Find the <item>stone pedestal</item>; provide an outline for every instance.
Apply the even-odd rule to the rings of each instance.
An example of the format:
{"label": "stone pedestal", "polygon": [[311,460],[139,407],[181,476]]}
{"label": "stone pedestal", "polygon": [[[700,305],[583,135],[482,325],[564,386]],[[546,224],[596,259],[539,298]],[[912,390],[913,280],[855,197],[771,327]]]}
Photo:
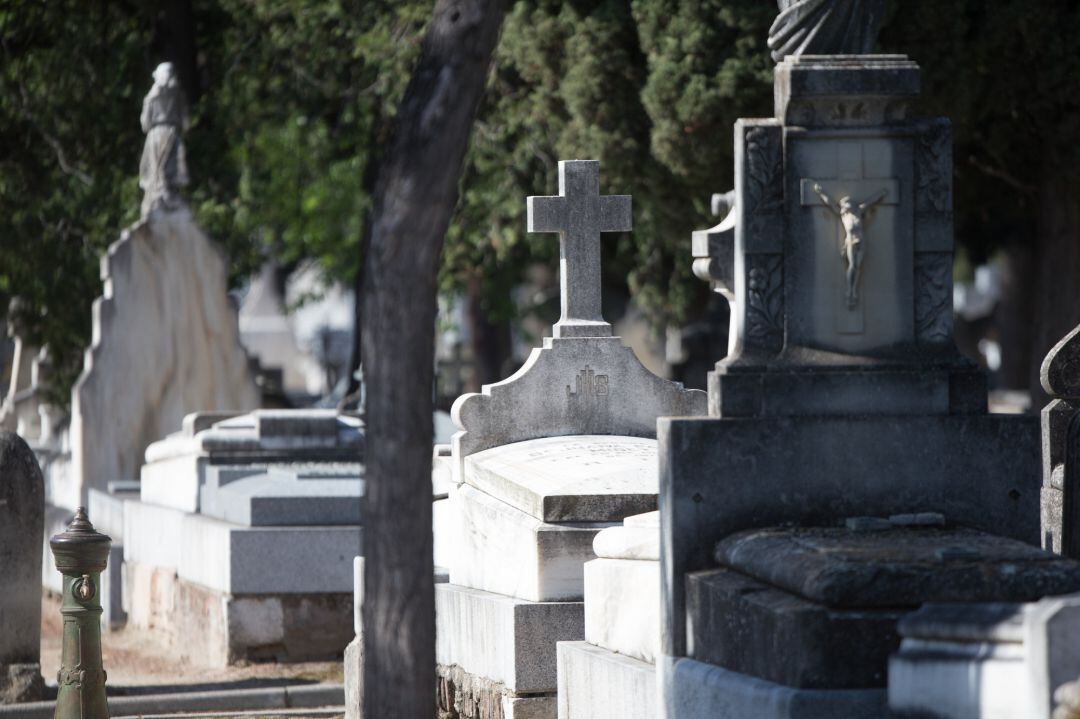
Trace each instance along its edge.
{"label": "stone pedestal", "polygon": [[[924,601],[965,601],[1001,600],[1072,592],[1076,569],[1036,549],[1041,537],[1038,429],[1032,418],[988,415],[985,375],[957,353],[952,337],[952,148],[948,120],[910,118],[907,108],[919,91],[919,67],[902,55],[788,57],[776,66],[774,117],[739,120],[735,127],[735,191],[732,214],[719,225],[694,237],[695,270],[733,305],[730,353],[709,376],[709,418],[659,420],[662,613],[661,706],[667,719],[714,715],[744,718],[882,717],[887,657],[900,644],[895,623]],[[895,528],[935,516],[946,528]]]}
{"label": "stone pedestal", "polygon": [[594,538],[593,547],[597,557],[584,565],[585,642],[561,642],[558,649],[559,719],[651,719],[657,715],[656,674],[654,665],[659,647],[660,591],[659,550],[659,519],[657,511],[626,518],[622,525],[603,530]]}
{"label": "stone pedestal", "polygon": [[452,716],[473,717],[500,716],[507,717],[554,717],[556,712],[557,643],[585,639],[584,612],[585,566],[594,559],[593,538],[634,509],[655,505],[655,440],[623,436],[581,435],[534,439],[484,450],[465,458],[465,483],[451,490],[451,506],[455,511],[456,551],[450,560],[449,583],[436,585],[437,628],[441,710]]}
{"label": "stone pedestal", "polygon": [[104,291],[93,307],[93,341],[87,349],[83,370],[72,391],[70,432],[71,465],[66,476],[58,476],[48,490],[52,503],[70,508],[86,502],[88,488],[104,489],[109,481],[138,479],[148,446],[180,428],[186,414],[201,410],[250,411],[259,405],[259,393],[239,339],[236,311],[227,294],[227,262],[222,252],[194,221],[189,209],[181,203],[176,209],[156,211],[129,228],[100,261]]}
{"label": "stone pedestal", "polygon": [[245,660],[305,661],[337,658],[353,636],[353,561],[362,552],[363,434],[360,419],[323,410],[274,410],[233,417],[213,413],[187,416],[183,431],[149,447],[139,499],[123,501],[123,607],[131,627],[153,631],[175,645],[177,652],[198,664],[218,666]]}

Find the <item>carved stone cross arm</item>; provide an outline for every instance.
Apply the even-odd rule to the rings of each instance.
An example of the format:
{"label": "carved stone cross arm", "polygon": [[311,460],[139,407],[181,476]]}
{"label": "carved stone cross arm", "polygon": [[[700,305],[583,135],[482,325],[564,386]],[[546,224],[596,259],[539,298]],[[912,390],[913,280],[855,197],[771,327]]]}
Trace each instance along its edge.
{"label": "carved stone cross arm", "polygon": [[599,191],[599,161],[559,161],[559,196],[532,196],[527,199],[527,228],[529,232],[558,232],[560,236],[560,269],[561,317],[552,330],[555,337],[595,337],[612,336],[611,326],[602,317],[601,306],[600,234],[606,232],[624,232],[632,229],[631,197],[627,195],[600,196]]}

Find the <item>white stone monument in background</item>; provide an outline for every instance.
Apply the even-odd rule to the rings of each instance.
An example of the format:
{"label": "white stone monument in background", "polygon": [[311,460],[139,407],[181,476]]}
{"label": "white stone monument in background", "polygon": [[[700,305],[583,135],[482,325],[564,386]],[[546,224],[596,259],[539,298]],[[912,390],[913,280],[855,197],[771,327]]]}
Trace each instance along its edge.
{"label": "white stone monument in background", "polygon": [[449,558],[449,582],[436,585],[437,641],[440,710],[460,717],[556,717],[556,642],[585,639],[583,564],[593,558],[593,536],[631,516],[657,508],[656,418],[665,415],[704,415],[706,396],[651,374],[613,332],[601,315],[600,234],[631,230],[630,196],[600,196],[598,161],[559,162],[560,196],[528,198],[529,231],[559,233],[562,315],[553,332],[512,377],[457,399],[451,413],[460,430],[452,440],[449,512],[436,511],[436,555]]}
{"label": "white stone monument in background", "polygon": [[90,500],[122,530],[123,602],[129,629],[142,631],[171,647],[177,655],[199,666],[221,666],[240,661],[289,661],[328,660],[340,655],[351,636],[352,560],[362,550],[361,505],[363,498],[363,424],[358,417],[329,410],[258,410],[250,414],[194,413],[185,418],[183,429],[148,447],[138,497],[119,501],[93,489]]}
{"label": "white stone monument in background", "polygon": [[155,84],[144,104],[141,122],[148,136],[140,168],[140,185],[144,188],[143,217],[114,243],[100,262],[104,293],[93,305],[93,332],[82,372],[73,390],[69,434],[70,464],[66,472],[48,473],[48,502],[68,509],[86,504],[89,488],[105,489],[109,482],[138,479],[147,445],[181,428],[184,415],[199,410],[247,411],[259,406],[260,396],[238,335],[236,309],[227,294],[228,259],[197,225],[178,191],[188,181],[180,133],[187,123],[182,94],[167,63],[155,70]]}

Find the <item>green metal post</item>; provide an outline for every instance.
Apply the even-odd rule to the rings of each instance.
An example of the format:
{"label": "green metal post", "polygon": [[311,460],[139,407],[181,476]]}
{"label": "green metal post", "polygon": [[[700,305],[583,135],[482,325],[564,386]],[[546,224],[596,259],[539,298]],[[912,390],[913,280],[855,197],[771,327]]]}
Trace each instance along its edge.
{"label": "green metal post", "polygon": [[64,575],[61,613],[63,617],[63,643],[61,668],[58,674],[58,692],[54,719],[109,719],[105,690],[106,674],[102,666],[100,617],[102,613],[99,594],[101,572],[106,568],[111,538],[94,530],[81,506],[65,531],[51,538],[50,543],[57,569]]}

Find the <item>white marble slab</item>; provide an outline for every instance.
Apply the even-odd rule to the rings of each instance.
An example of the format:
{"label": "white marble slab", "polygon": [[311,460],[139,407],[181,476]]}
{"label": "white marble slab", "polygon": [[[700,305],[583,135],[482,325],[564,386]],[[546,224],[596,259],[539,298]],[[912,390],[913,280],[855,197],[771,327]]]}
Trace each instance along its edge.
{"label": "white marble slab", "polygon": [[287,594],[350,593],[353,588],[353,558],[362,552],[362,529],[358,526],[310,527],[247,527],[195,514],[128,499],[124,504],[124,562],[174,570],[179,577],[211,589],[230,594]]}
{"label": "white marble slab", "polygon": [[435,588],[436,620],[436,660],[442,666],[457,666],[472,675],[501,683],[512,692],[548,692],[556,689],[556,643],[560,641],[579,641],[584,635],[581,602],[531,602],[450,584],[437,584]]}
{"label": "white marble slab", "polygon": [[585,639],[592,644],[652,664],[659,650],[660,594],[660,566],[658,561],[611,559],[600,558],[587,562],[584,567]]}
{"label": "white marble slab", "polygon": [[583,593],[583,564],[595,556],[592,549],[593,538],[598,531],[612,525],[608,523],[582,523],[571,525],[546,523],[466,484],[454,490],[451,497],[459,523],[459,533],[455,551],[450,560],[450,581],[456,584],[533,601],[581,600]]}
{"label": "white marble slab", "polygon": [[655,666],[584,642],[559,642],[557,653],[559,719],[655,719],[658,715]]}
{"label": "white marble slab", "polygon": [[200,490],[206,481],[207,465],[267,467],[279,464],[353,463],[362,462],[364,442],[363,423],[359,418],[329,410],[259,410],[241,415],[217,412],[192,413],[185,417],[182,430],[148,446],[141,472],[141,496],[143,501],[190,512],[200,511]]}
{"label": "white marble slab", "polygon": [[577,435],[534,439],[487,449],[465,458],[465,482],[545,522],[597,522],[618,521],[628,516],[654,510],[658,491],[656,441],[648,438],[602,435]]}
{"label": "white marble slab", "polygon": [[599,557],[614,559],[641,560],[659,560],[659,553],[660,533],[658,528],[649,528],[632,525],[623,525],[603,530],[594,537],[593,547],[595,554]]}

